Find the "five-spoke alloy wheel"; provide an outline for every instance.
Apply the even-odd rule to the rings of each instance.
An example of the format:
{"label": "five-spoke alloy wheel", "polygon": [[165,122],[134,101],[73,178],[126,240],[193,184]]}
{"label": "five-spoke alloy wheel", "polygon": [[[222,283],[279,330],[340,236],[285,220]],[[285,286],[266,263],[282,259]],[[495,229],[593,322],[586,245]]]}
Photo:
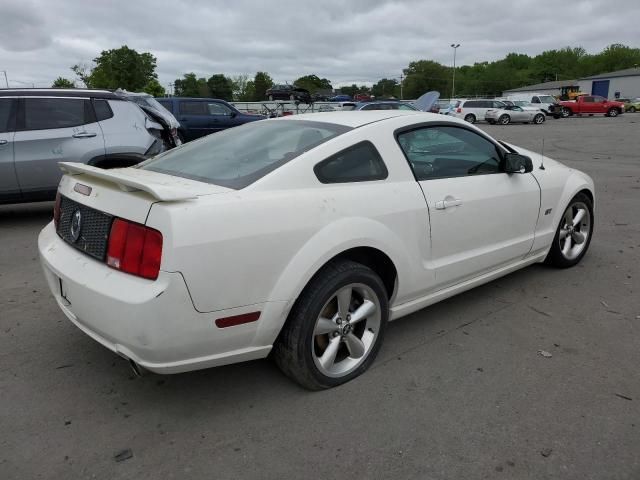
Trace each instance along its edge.
{"label": "five-spoke alloy wheel", "polygon": [[367,266],[348,260],[334,260],[327,265],[314,276],[297,300],[274,346],[273,357],[283,372],[308,389],[315,390],[333,387],[349,381],[364,372],[374,360],[383,340],[388,317],[388,292],[380,277]]}
{"label": "five-spoke alloy wheel", "polygon": [[593,208],[591,200],[588,196],[583,193],[578,193],[571,201],[567,207],[561,219],[552,245],[547,258],[547,262],[562,268],[570,267],[578,263],[585,254],[589,246],[593,230]]}

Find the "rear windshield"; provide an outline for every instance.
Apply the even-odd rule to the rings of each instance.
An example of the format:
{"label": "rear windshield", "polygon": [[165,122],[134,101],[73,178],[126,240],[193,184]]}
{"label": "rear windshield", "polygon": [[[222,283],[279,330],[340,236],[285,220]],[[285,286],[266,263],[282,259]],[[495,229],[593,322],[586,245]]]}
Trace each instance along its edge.
{"label": "rear windshield", "polygon": [[550,103],[548,104],[556,103],[556,99],[554,97],[546,95],[545,95],[538,96],[538,97],[541,103]]}
{"label": "rear windshield", "polygon": [[253,122],[212,134],[200,140],[187,144],[140,164],[139,168],[177,176],[236,189],[244,188],[301,154],[351,129],[345,126],[321,122],[290,120],[265,120]]}

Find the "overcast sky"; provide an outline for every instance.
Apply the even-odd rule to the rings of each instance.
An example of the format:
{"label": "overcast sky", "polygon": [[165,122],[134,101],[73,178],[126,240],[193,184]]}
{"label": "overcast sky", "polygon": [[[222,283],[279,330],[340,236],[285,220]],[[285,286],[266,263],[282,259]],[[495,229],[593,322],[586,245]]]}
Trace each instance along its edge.
{"label": "overcast sky", "polygon": [[[374,82],[379,79],[398,77],[411,60],[432,59],[448,65],[452,63],[452,42],[461,44],[457,54],[457,65],[497,59],[512,51],[534,55],[544,50],[566,46],[582,46],[594,54],[613,42],[639,47],[640,0],[428,0],[271,0],[267,1],[247,0],[219,1],[209,0],[139,0],[96,2],[89,0],[0,0],[0,70],[7,70],[10,86],[49,86],[57,76],[73,78],[70,66],[79,62],[89,62],[103,50],[127,45],[141,52],[148,51],[157,57],[159,81],[165,86],[188,71],[207,77],[214,73],[253,75],[258,70],[267,71],[276,82],[291,82],[301,75],[313,74],[330,79],[334,85]],[[4,86],[4,78],[0,72],[0,85]]]}

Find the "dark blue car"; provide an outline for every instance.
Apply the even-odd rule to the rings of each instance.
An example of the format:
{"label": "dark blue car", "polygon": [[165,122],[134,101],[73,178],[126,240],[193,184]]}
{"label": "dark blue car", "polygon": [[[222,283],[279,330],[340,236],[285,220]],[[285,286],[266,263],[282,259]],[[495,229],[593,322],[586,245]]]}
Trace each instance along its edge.
{"label": "dark blue car", "polygon": [[196,98],[173,97],[156,99],[176,117],[180,124],[179,135],[183,141],[189,141],[219,131],[253,121],[267,118],[261,115],[248,114],[238,111],[235,107],[223,100],[207,98]]}

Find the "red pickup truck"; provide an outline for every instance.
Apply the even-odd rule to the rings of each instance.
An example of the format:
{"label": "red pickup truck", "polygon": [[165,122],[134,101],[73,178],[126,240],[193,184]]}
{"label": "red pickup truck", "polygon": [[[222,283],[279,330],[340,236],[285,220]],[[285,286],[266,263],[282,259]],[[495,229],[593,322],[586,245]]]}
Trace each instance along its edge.
{"label": "red pickup truck", "polygon": [[563,101],[559,102],[562,108],[562,116],[567,117],[576,114],[578,115],[583,114],[593,115],[594,114],[604,114],[607,116],[614,117],[624,112],[624,105],[622,102],[614,101],[610,101],[600,96],[584,95],[578,97],[573,101]]}

